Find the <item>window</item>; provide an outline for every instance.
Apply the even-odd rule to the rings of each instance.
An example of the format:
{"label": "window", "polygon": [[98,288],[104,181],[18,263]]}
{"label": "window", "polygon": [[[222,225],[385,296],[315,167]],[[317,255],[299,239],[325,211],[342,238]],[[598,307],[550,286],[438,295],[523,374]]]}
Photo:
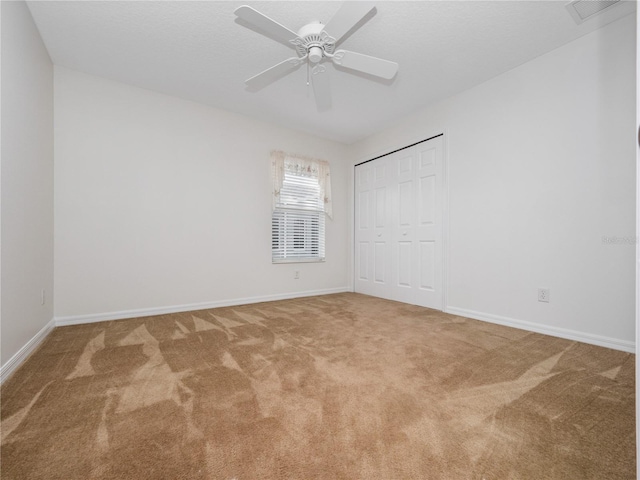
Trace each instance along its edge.
{"label": "window", "polygon": [[325,260],[325,215],[331,215],[329,172],[328,162],[289,156],[281,152],[272,152],[272,170],[274,185],[272,220],[272,259],[273,263],[320,261]]}

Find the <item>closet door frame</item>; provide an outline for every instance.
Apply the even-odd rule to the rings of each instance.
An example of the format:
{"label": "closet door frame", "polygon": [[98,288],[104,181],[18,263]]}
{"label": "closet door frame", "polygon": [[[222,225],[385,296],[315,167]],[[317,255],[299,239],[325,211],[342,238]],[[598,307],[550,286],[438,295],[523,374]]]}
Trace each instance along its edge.
{"label": "closet door frame", "polygon": [[358,271],[356,270],[358,263],[356,243],[356,207],[356,197],[358,193],[356,167],[363,164],[433,139],[437,137],[442,137],[442,164],[441,173],[442,177],[440,207],[440,216],[442,225],[441,232],[441,243],[439,251],[442,260],[441,277],[441,301],[442,311],[446,312],[448,308],[449,247],[449,166],[448,157],[449,133],[447,129],[437,129],[414,140],[407,141],[405,145],[395,145],[379,150],[374,154],[358,159],[353,165],[350,185],[352,202],[350,208],[351,226],[350,251],[352,262],[350,276],[350,290],[355,292]]}

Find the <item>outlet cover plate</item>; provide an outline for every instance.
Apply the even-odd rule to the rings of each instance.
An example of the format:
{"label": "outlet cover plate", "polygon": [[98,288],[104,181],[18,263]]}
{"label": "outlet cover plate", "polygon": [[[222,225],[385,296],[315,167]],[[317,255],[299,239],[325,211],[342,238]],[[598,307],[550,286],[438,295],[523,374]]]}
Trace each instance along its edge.
{"label": "outlet cover plate", "polygon": [[549,303],[550,301],[550,289],[546,288],[539,288],[538,291],[538,301],[541,302]]}

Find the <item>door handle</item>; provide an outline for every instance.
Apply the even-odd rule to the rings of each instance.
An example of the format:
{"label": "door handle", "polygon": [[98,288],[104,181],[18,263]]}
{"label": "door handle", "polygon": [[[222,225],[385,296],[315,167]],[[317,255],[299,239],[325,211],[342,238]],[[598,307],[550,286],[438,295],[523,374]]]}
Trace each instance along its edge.
{"label": "door handle", "polygon": [[377,237],[381,237],[382,235],[383,234],[379,233],[378,232]]}
{"label": "door handle", "polygon": [[404,236],[408,235],[407,234],[407,232],[405,231],[401,234]]}

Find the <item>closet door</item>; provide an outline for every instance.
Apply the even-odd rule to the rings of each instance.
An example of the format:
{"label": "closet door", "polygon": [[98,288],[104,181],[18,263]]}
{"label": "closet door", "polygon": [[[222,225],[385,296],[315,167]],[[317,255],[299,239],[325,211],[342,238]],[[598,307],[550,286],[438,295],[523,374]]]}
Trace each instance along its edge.
{"label": "closet door", "polygon": [[430,140],[363,164],[356,167],[355,210],[355,291],[367,294],[442,310],[443,306],[442,279],[442,137]]}
{"label": "closet door", "polygon": [[392,277],[391,282],[392,290],[391,297],[396,300],[408,303],[415,303],[415,292],[417,281],[415,264],[417,259],[416,240],[416,184],[415,180],[416,170],[416,152],[414,146],[389,155],[388,159],[395,174],[392,183],[393,194],[391,199],[392,207],[392,228],[390,233],[392,248]]}
{"label": "closet door", "polygon": [[362,293],[385,298],[391,298],[391,237],[391,205],[392,193],[390,189],[391,184],[389,163],[386,158],[382,158],[377,161],[364,164],[356,168],[355,209],[355,276],[356,291]]}
{"label": "closet door", "polygon": [[429,141],[416,145],[416,152],[416,230],[415,245],[417,254],[415,265],[416,285],[416,299],[415,304],[440,310],[444,309],[443,296],[443,229],[442,225],[443,213],[443,160],[442,137],[438,137]]}

